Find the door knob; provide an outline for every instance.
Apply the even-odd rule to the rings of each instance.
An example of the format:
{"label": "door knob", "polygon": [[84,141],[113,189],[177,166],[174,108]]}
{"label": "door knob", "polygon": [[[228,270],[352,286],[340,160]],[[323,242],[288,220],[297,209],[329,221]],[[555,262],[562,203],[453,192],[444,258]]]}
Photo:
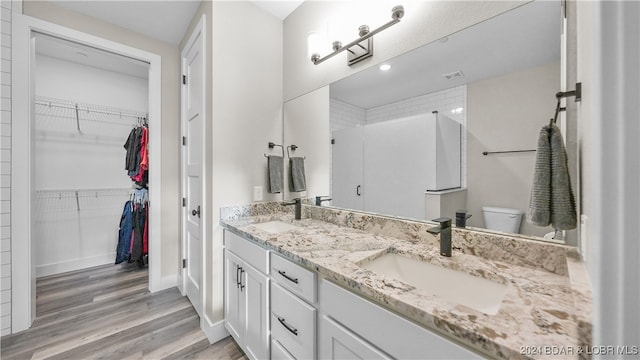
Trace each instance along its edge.
{"label": "door knob", "polygon": [[197,210],[196,209],[192,210],[192,216],[196,216],[197,215],[199,219],[200,217],[200,205],[199,207],[198,205]]}

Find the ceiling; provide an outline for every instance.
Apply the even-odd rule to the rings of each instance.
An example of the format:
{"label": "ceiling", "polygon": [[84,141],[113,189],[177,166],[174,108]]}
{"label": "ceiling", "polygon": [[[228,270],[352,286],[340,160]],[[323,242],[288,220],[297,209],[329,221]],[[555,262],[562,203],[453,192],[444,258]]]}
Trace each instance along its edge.
{"label": "ceiling", "polygon": [[[182,0],[176,1],[154,0],[132,1],[110,0],[77,1],[59,0],[49,0],[54,3],[69,10],[91,16],[158,40],[176,45],[180,42],[200,4],[200,0]],[[38,54],[48,56],[98,68],[121,73],[142,78],[148,78],[148,64],[143,62],[50,36],[38,34],[36,50]],[[282,20],[300,5],[304,0],[288,1],[272,1],[259,0],[250,2]]]}
{"label": "ceiling", "polygon": [[83,1],[49,0],[57,5],[73,11],[97,18],[155,39],[177,45],[181,40],[187,28],[200,5],[200,1],[189,0],[147,1],[127,1],[113,0]]}
{"label": "ceiling", "polygon": [[47,35],[38,33],[36,36],[36,44],[35,48],[38,55],[44,55],[84,65],[146,79],[148,78],[148,63],[84,45]]}
{"label": "ceiling", "polygon": [[[68,0],[48,0],[58,5],[72,11],[84,14],[156,39],[176,45],[180,42],[200,4],[201,0],[135,0],[131,1],[111,0],[78,1]],[[256,0],[250,2],[282,20],[301,4],[303,0]]]}
{"label": "ceiling", "polygon": [[[391,69],[385,72],[374,66],[350,76],[331,85],[331,97],[365,109],[379,106],[492,77],[554,62],[560,62],[560,32],[561,26],[560,1],[538,0],[515,9],[385,62],[391,65]],[[464,77],[447,80],[441,75],[461,71]]]}

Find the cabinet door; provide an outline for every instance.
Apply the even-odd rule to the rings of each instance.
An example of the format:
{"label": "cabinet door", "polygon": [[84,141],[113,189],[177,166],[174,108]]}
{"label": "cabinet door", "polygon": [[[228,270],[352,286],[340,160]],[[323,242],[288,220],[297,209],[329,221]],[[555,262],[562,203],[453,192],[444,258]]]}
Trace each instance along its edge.
{"label": "cabinet door", "polygon": [[245,351],[250,359],[269,359],[269,319],[270,315],[269,310],[269,278],[251,266],[245,263],[243,266],[243,276],[241,290],[241,295],[244,299],[244,310],[246,313]]}
{"label": "cabinet door", "polygon": [[224,304],[225,314],[225,324],[227,329],[237,342],[240,344],[242,343],[243,331],[241,316],[242,306],[242,300],[240,296],[240,291],[239,286],[241,277],[242,261],[230,251],[225,250],[225,269],[224,282],[225,300]]}
{"label": "cabinet door", "polygon": [[391,359],[391,358],[371,345],[367,342],[343,327],[326,316],[322,316],[320,322],[319,337],[318,358],[335,360],[340,359]]}

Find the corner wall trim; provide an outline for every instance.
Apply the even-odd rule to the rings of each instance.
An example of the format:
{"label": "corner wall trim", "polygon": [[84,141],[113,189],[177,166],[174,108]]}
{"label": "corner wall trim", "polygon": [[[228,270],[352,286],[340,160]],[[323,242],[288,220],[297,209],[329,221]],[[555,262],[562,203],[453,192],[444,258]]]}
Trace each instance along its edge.
{"label": "corner wall trim", "polygon": [[230,334],[225,327],[223,319],[215,323],[211,323],[205,316],[200,319],[200,326],[203,331],[209,340],[210,344],[213,344],[231,335]]}

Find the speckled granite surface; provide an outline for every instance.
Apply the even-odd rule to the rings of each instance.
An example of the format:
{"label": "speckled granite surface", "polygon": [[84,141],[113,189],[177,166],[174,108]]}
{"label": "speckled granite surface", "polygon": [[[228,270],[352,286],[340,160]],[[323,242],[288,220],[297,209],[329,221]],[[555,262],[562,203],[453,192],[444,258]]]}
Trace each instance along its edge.
{"label": "speckled granite surface", "polygon": [[[246,206],[223,208],[221,212],[221,225],[267,248],[274,250],[293,261],[322,275],[383,306],[390,308],[430,329],[439,331],[491,357],[511,359],[518,358],[579,358],[581,348],[590,344],[591,322],[591,296],[584,266],[574,248],[514,237],[455,229],[453,233],[453,247],[459,247],[450,258],[439,256],[438,238],[426,232],[431,225],[427,223],[323,207],[303,206],[303,220],[294,220],[291,206],[284,207],[277,203],[259,203]],[[508,290],[496,315],[488,315],[463,305],[451,303],[400,281],[382,276],[359,266],[387,252],[392,252],[508,285]],[[296,229],[276,234],[268,233],[253,226],[254,223],[277,220],[298,225]]]}

